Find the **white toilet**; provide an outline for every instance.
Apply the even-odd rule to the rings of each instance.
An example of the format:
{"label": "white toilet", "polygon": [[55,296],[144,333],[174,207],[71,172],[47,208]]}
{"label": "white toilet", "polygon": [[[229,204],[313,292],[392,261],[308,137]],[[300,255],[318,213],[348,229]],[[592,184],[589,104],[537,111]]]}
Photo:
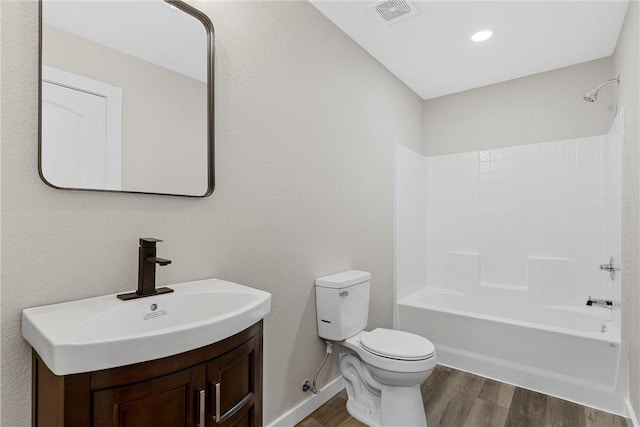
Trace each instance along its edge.
{"label": "white toilet", "polygon": [[340,371],[345,380],[348,395],[347,410],[353,417],[370,426],[427,426],[420,386],[430,375],[436,364],[435,348],[429,340],[408,332],[379,328],[369,332],[363,331],[367,324],[371,274],[367,272],[352,270],[319,278],[315,282],[318,331],[319,336],[329,341],[339,341],[346,351],[340,355]]}

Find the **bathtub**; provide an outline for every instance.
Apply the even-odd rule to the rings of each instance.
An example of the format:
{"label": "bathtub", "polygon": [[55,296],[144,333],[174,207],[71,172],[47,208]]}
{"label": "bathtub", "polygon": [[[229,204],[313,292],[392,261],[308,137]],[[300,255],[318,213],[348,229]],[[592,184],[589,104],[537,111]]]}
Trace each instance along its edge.
{"label": "bathtub", "polygon": [[473,295],[433,287],[429,287],[397,301],[397,328],[425,336],[434,343],[439,363],[490,378],[618,414],[625,414],[624,399],[626,385],[621,382],[621,340],[619,316],[620,311],[579,305],[553,305],[534,298],[528,293],[505,289],[479,287],[480,291]]}

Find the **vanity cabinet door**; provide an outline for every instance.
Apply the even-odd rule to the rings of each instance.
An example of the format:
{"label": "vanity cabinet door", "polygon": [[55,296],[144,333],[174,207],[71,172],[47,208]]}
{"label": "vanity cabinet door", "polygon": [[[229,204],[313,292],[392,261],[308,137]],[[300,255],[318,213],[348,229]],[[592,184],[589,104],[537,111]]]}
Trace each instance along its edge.
{"label": "vanity cabinet door", "polygon": [[262,368],[263,326],[261,321],[239,333],[211,345],[161,359],[99,371],[62,376],[58,376],[51,372],[34,350],[33,355],[33,427],[262,427]]}
{"label": "vanity cabinet door", "polygon": [[208,413],[208,427],[232,427],[262,427],[261,409],[262,381],[261,363],[255,363],[261,360],[262,343],[260,335],[253,338],[237,348],[207,363]]}
{"label": "vanity cabinet door", "polygon": [[93,391],[93,427],[147,427],[157,426],[190,427],[199,425],[199,392],[204,389],[205,370],[206,364],[201,364],[191,368],[144,381],[118,387]]}

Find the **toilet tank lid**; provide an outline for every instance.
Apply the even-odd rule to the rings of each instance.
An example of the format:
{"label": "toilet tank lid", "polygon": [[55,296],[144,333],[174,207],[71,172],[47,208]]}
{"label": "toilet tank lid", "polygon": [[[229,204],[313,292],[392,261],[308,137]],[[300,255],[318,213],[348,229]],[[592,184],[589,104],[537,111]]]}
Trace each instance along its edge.
{"label": "toilet tank lid", "polygon": [[350,270],[343,272],[334,274],[318,278],[315,281],[315,285],[319,287],[332,288],[340,289],[368,281],[371,279],[371,274],[367,272],[355,270]]}

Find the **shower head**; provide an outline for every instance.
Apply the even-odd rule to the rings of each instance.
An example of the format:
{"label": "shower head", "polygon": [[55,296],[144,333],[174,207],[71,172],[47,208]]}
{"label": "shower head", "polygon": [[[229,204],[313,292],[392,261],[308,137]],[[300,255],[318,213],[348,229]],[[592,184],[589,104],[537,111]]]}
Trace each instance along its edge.
{"label": "shower head", "polygon": [[605,86],[612,83],[618,83],[619,85],[620,80],[620,76],[615,77],[617,78],[610,79],[602,83],[595,89],[587,93],[582,97],[585,101],[593,103],[593,102],[597,101],[599,91]]}

